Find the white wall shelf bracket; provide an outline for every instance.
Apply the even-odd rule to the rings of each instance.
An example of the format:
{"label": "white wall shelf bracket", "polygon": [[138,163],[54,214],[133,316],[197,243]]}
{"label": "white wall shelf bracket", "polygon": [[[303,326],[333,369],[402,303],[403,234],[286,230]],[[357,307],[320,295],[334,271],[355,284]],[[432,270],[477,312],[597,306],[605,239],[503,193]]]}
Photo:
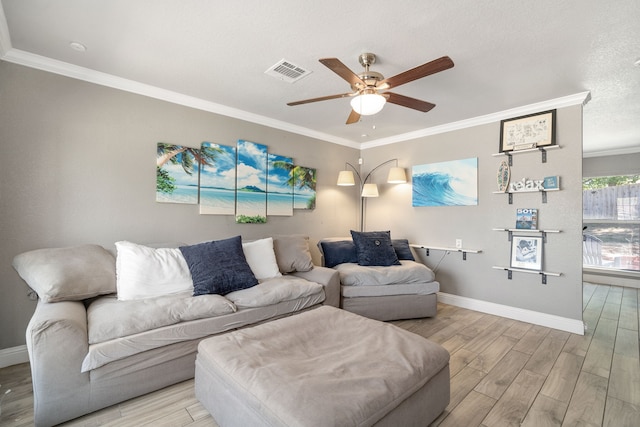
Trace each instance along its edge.
{"label": "white wall shelf bracket", "polygon": [[493,228],[492,231],[503,231],[508,232],[508,241],[512,241],[512,237],[514,232],[519,233],[541,233],[543,238],[543,242],[547,243],[547,233],[560,233],[560,230],[550,230],[528,229],[515,229],[497,228]]}
{"label": "white wall shelf bracket", "polygon": [[493,194],[508,194],[508,202],[509,204],[513,204],[513,194],[519,193],[523,193],[540,192],[542,196],[542,203],[547,203],[547,195],[546,193],[550,191],[559,191],[559,189],[549,189],[541,190],[535,189],[537,190],[531,190],[509,191],[494,191]]}
{"label": "white wall shelf bracket", "polygon": [[494,266],[491,268],[495,269],[507,271],[507,276],[510,281],[512,278],[512,272],[519,272],[533,274],[539,274],[541,277],[542,284],[547,284],[547,276],[551,276],[558,277],[562,275],[562,273],[558,273],[545,271],[539,271],[522,269],[514,268],[499,266]]}
{"label": "white wall shelf bracket", "polygon": [[546,164],[547,160],[547,151],[549,150],[562,148],[558,145],[548,145],[550,146],[539,147],[527,149],[511,151],[504,152],[492,154],[492,156],[496,157],[501,156],[507,156],[508,160],[509,166],[513,166],[513,160],[512,162],[513,155],[517,154],[535,152],[541,152],[541,162]]}
{"label": "white wall shelf bracket", "polygon": [[472,253],[477,254],[482,252],[482,250],[476,249],[461,248],[445,247],[440,247],[424,245],[416,244],[411,244],[410,246],[417,249],[424,249],[427,257],[430,255],[430,250],[434,250],[450,252],[462,252],[462,259],[466,261],[467,253]]}

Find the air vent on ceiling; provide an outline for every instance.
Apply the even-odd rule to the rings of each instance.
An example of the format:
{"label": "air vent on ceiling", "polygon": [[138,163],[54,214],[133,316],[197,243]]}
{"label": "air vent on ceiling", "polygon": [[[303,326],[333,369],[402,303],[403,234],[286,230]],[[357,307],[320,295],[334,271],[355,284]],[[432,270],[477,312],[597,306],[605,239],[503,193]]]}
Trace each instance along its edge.
{"label": "air vent on ceiling", "polygon": [[282,59],[265,71],[265,74],[275,77],[283,81],[291,83],[295,82],[299,80],[312,72],[296,65],[289,61]]}

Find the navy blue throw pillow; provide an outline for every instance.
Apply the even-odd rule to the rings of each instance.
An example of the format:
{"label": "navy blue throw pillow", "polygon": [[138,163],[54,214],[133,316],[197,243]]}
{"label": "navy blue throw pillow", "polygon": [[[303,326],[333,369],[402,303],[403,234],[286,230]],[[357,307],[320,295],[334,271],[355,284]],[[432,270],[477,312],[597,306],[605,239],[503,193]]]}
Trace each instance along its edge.
{"label": "navy blue throw pillow", "polygon": [[356,249],[359,265],[368,266],[382,266],[401,265],[391,242],[390,231],[364,232],[357,232],[352,230],[351,233]]}
{"label": "navy blue throw pillow", "polygon": [[415,259],[412,252],[407,239],[392,239],[392,245],[394,249],[399,260],[406,260],[415,261]]}
{"label": "navy blue throw pillow", "polygon": [[217,294],[224,295],[231,292],[252,287],[259,284],[246,260],[243,249],[240,235],[232,238],[216,241],[212,241],[179,248],[183,255],[190,270],[194,285],[194,296],[209,294]]}
{"label": "navy blue throw pillow", "polygon": [[320,242],[323,254],[325,267],[331,268],[339,264],[346,263],[358,263],[358,259],[355,245],[352,241],[345,240],[341,241],[322,241]]}

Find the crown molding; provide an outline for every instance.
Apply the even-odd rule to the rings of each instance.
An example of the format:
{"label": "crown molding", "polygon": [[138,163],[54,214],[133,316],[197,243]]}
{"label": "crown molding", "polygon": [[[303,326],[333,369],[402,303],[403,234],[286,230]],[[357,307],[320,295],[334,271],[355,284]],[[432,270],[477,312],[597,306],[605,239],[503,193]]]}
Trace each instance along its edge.
{"label": "crown molding", "polygon": [[359,143],[278,120],[190,96],[101,72],[87,68],[78,66],[16,49],[9,49],[1,58],[6,61],[84,81],[133,93],[213,113],[222,115],[277,129],[358,149],[361,147]]}
{"label": "crown molding", "polygon": [[[122,78],[105,73],[12,48],[3,10],[0,5],[0,57],[5,61],[100,85],[117,89],[225,116],[230,117],[273,128],[361,150],[377,147],[491,123],[510,118],[555,108],[561,108],[580,104],[584,106],[592,98],[589,91],[519,107],[473,118],[427,128],[416,131],[362,143],[346,139],[249,112],[131,80]],[[589,153],[589,156],[609,155],[614,152]]]}
{"label": "crown molding", "polygon": [[476,126],[492,123],[511,118],[525,115],[556,108],[561,108],[576,105],[586,105],[591,98],[590,92],[586,91],[575,94],[536,103],[498,112],[446,124],[423,129],[416,131],[371,141],[361,144],[361,149],[366,149],[415,139],[427,136],[435,135]]}

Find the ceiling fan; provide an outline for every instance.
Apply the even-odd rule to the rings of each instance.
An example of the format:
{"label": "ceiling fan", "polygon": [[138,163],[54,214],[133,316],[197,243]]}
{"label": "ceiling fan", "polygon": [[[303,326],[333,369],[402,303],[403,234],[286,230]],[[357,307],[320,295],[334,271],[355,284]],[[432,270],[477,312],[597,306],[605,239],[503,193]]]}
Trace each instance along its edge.
{"label": "ceiling fan", "polygon": [[351,104],[352,110],[345,124],[357,123],[362,115],[372,115],[380,111],[387,102],[424,112],[428,112],[435,107],[435,104],[387,91],[401,85],[453,67],[454,63],[447,55],[396,75],[385,79],[383,75],[368,68],[376,61],[376,55],[372,53],[364,53],[359,56],[359,62],[365,69],[364,73],[356,74],[336,58],[324,58],[319,61],[349,83],[353,92],[326,96],[288,103],[287,105],[292,106],[333,99],[348,97],[352,97]]}

